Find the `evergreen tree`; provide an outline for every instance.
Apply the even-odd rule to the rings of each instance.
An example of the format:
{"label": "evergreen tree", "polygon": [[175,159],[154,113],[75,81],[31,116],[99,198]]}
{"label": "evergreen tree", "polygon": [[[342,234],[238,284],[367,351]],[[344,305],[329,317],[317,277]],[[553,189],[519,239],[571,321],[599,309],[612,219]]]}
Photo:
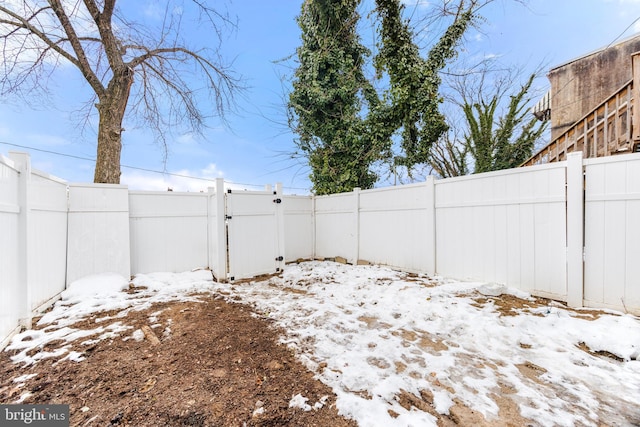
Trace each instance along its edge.
{"label": "evergreen tree", "polygon": [[496,112],[500,99],[500,93],[495,93],[488,101],[482,100],[472,103],[465,99],[463,109],[468,126],[468,132],[465,143],[469,149],[475,164],[474,173],[478,173],[517,167],[531,156],[536,143],[546,128],[546,124],[537,120],[533,115],[527,120],[528,109],[527,105],[530,99],[526,97],[535,77],[534,73],[515,95],[510,96],[510,101],[505,114],[496,119]]}

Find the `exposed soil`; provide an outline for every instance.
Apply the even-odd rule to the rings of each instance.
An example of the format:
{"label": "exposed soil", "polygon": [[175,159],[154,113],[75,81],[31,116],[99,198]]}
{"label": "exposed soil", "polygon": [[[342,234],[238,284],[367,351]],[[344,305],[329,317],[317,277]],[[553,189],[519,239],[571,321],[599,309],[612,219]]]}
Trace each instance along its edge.
{"label": "exposed soil", "polygon": [[[84,349],[85,360],[80,362],[46,359],[26,368],[10,362],[11,352],[0,352],[0,403],[14,403],[26,390],[33,394],[22,403],[70,404],[71,426],[244,426],[356,426],[355,422],[339,416],[334,405],[335,397],[330,388],[313,378],[313,374],[297,361],[291,351],[278,343],[279,331],[268,326],[268,320],[252,316],[250,307],[204,296],[200,302],[158,304],[149,310],[129,313],[126,323],[136,328],[150,326],[149,317],[154,315],[163,327],[151,329],[162,341],[154,346],[150,339],[124,341],[121,337],[100,341]],[[308,398],[307,405],[324,402],[321,408],[308,411],[288,405],[297,393]],[[38,374],[18,388],[12,379],[26,374]],[[94,321],[89,320],[73,326],[87,329],[95,327]],[[170,325],[170,335],[163,337],[164,325]]]}
{"label": "exposed soil", "polygon": [[[356,426],[356,422],[341,417],[335,406],[336,398],[331,389],[314,378],[314,374],[297,361],[292,351],[278,342],[284,332],[274,327],[271,320],[253,311],[249,306],[225,300],[222,295],[198,295],[200,302],[177,302],[159,303],[144,311],[129,311],[123,323],[132,327],[129,332],[87,345],[78,340],[73,343],[73,350],[80,351],[85,359],[80,362],[55,358],[42,359],[32,366],[22,366],[11,362],[11,351],[0,352],[0,403],[13,403],[29,392],[23,403],[54,404],[70,404],[71,426],[152,426]],[[422,389],[418,395],[402,390],[395,399],[406,409],[424,411],[436,417],[440,426],[527,426],[536,423],[522,417],[512,397],[517,391],[502,384],[499,393],[491,396],[499,408],[499,419],[488,422],[484,417],[455,398],[449,414],[440,414],[434,409],[433,393]],[[541,299],[529,301],[502,294],[498,297],[475,297],[477,305],[493,304],[502,316],[515,315],[518,310],[527,310],[552,305],[552,301]],[[516,366],[524,376],[537,383],[545,370],[527,361]],[[78,329],[95,329],[97,320],[119,314],[115,311],[99,313],[72,326]],[[419,342],[435,351],[446,349],[446,344],[434,337],[423,337]],[[299,394],[308,399],[309,410],[289,406],[293,397]],[[389,326],[364,316],[361,320],[371,329]],[[400,330],[393,332],[412,342],[420,339],[411,331]],[[52,351],[65,344],[59,340],[33,351]],[[131,332],[138,329],[145,331],[145,339],[131,339]],[[578,312],[581,316],[597,318],[598,312]],[[24,375],[34,376],[18,384],[13,380]],[[587,352],[592,351],[581,342],[580,348]],[[292,292],[303,293],[299,290],[286,288]],[[405,366],[395,366],[400,372]]]}

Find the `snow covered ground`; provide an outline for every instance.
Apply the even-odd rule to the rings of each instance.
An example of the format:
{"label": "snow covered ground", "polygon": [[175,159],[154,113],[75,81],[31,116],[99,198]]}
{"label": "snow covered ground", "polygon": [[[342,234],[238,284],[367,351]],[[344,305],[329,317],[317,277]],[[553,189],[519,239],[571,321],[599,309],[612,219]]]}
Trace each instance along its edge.
{"label": "snow covered ground", "polygon": [[[106,338],[139,339],[141,333],[126,325],[126,314],[131,310],[149,308],[154,302],[197,299],[193,292],[213,292],[254,306],[259,316],[271,318],[288,333],[281,340],[296,351],[302,362],[335,391],[339,413],[358,421],[360,426],[436,426],[435,416],[417,408],[421,399],[432,403],[438,413],[445,414],[462,407],[479,412],[488,420],[502,418],[511,407],[531,425],[551,426],[600,425],[628,426],[640,424],[640,319],[613,311],[571,310],[557,303],[541,304],[522,292],[482,283],[469,283],[412,275],[377,266],[354,266],[325,262],[308,262],[286,267],[283,276],[257,282],[237,284],[214,283],[208,271],[138,275],[132,283],[143,292],[125,293],[130,283],[119,275],[90,276],[72,284],[63,294],[63,299],[38,322],[46,328],[26,331],[16,336],[7,349],[22,351],[13,358],[16,363],[35,363],[43,357],[63,357],[82,362],[82,345]],[[73,329],[73,323],[101,310],[115,310],[116,315],[97,317],[94,331]],[[56,339],[68,343],[51,353],[30,351]],[[292,406],[313,410],[314,404],[301,395],[292,396]]]}

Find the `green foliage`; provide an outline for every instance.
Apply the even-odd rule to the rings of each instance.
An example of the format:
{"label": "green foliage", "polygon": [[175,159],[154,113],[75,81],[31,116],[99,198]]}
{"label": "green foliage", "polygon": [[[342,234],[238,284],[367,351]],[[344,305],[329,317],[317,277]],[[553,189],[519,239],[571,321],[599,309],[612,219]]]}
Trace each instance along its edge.
{"label": "green foliage", "polygon": [[399,0],[376,0],[377,12],[381,19],[379,52],[374,62],[378,78],[385,72],[389,75],[390,85],[387,98],[391,101],[372,114],[373,123],[384,127],[379,133],[392,133],[402,128],[401,145],[404,155],[399,158],[400,162],[410,170],[415,164],[427,162],[430,147],[447,129],[445,118],[439,111],[439,106],[442,100],[439,94],[440,78],[438,74],[450,59],[456,55],[455,47],[471,22],[473,16],[471,8],[462,12],[463,1],[459,4],[461,11],[442,37],[430,50],[427,58],[421,58],[418,46],[413,42],[414,36],[407,22],[401,18],[404,7]]}
{"label": "green foliage", "polygon": [[540,122],[533,116],[527,121],[527,104],[530,99],[526,98],[535,77],[534,73],[515,95],[510,96],[510,102],[505,114],[496,120],[496,110],[500,101],[500,97],[497,93],[492,96],[489,101],[482,100],[472,104],[466,101],[462,108],[469,128],[465,143],[469,150],[475,162],[475,168],[474,173],[478,173],[517,167],[531,156],[536,142],[540,138],[546,127],[546,123]]}
{"label": "green foliage", "polygon": [[292,112],[292,126],[299,135],[298,146],[307,157],[311,168],[311,178],[316,194],[325,194],[351,190],[356,187],[371,188],[378,177],[369,170],[369,166],[377,156],[377,151],[365,133],[363,119],[359,116],[362,109],[377,102],[375,92],[363,74],[364,58],[370,53],[360,42],[356,29],[359,16],[356,10],[360,0],[308,0],[303,3],[298,23],[302,31],[302,45],[297,50],[299,66],[295,73],[292,92],[289,97],[289,107]]}
{"label": "green foliage", "polygon": [[455,54],[455,47],[472,19],[471,8],[463,11],[464,0],[460,0],[460,10],[454,22],[431,50],[426,58],[422,58],[409,25],[402,17],[403,7],[399,0],[376,0],[376,11],[380,19],[378,52],[373,61],[377,79],[388,77],[389,87],[379,95],[363,72],[371,53],[363,46],[357,33],[357,24],[360,18],[356,10],[361,0],[304,0],[298,21],[301,31],[302,44],[297,50],[299,65],[294,74],[293,90],[289,95],[290,126],[298,134],[297,147],[309,162],[314,193],[321,194],[349,191],[356,187],[371,188],[379,177],[370,169],[376,161],[391,159],[394,135],[400,130],[402,154],[393,162],[409,167],[427,161],[430,147],[447,129],[444,117],[439,110],[441,99],[438,92],[441,81],[438,73]]}

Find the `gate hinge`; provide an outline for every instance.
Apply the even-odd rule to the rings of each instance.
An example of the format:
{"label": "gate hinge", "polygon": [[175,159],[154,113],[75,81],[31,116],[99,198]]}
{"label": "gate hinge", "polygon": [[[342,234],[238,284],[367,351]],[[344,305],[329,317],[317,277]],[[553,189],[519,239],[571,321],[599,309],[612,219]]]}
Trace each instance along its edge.
{"label": "gate hinge", "polygon": [[274,259],[277,261],[282,261],[284,260],[283,256],[279,256]]}
{"label": "gate hinge", "polygon": [[273,202],[278,204],[282,202],[283,201],[279,198],[277,198],[273,200]]}

